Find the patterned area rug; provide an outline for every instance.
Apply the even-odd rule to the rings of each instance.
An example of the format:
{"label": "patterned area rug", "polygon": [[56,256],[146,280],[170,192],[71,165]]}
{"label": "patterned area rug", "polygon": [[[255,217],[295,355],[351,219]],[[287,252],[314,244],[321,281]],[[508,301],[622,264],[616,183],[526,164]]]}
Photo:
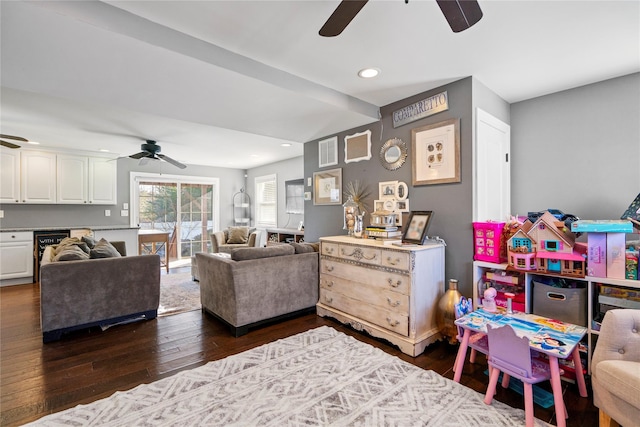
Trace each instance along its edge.
{"label": "patterned area rug", "polygon": [[[261,346],[149,384],[144,384],[125,392],[117,392],[111,397],[44,417],[30,425],[127,426],[295,426],[318,425],[329,426],[502,426],[525,425],[524,412],[495,401],[489,406],[483,403],[481,394],[430,371],[424,370],[326,326]],[[537,425],[548,425],[536,419]]]}
{"label": "patterned area rug", "polygon": [[171,315],[189,311],[201,309],[200,292],[199,282],[193,281],[190,273],[171,273],[171,274],[161,274],[160,305],[158,311],[159,316]]}

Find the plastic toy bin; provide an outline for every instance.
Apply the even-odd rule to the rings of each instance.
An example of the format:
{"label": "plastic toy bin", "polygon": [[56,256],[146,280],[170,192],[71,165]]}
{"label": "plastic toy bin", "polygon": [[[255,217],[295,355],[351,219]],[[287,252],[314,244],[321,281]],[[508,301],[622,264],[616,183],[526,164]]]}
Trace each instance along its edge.
{"label": "plastic toy bin", "polygon": [[474,242],[474,260],[498,263],[502,263],[507,260],[506,245],[503,232],[505,222],[490,222],[473,222]]}
{"label": "plastic toy bin", "polygon": [[533,280],[533,301],[532,310],[534,314],[578,325],[587,326],[587,306],[586,302],[587,288],[565,288],[550,286]]}

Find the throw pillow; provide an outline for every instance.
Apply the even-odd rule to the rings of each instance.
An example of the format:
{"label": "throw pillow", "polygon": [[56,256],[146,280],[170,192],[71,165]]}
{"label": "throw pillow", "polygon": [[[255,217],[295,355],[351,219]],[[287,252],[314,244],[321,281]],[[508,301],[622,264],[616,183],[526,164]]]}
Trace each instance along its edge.
{"label": "throw pillow", "polygon": [[76,245],[67,245],[60,251],[54,257],[52,261],[56,262],[61,261],[84,260],[89,259],[89,255]]}
{"label": "throw pillow", "polygon": [[248,242],[249,228],[247,227],[228,227],[228,236],[227,243],[232,244],[244,244]]}
{"label": "throw pillow", "polygon": [[54,254],[56,255],[64,250],[68,247],[72,246],[76,246],[89,255],[90,250],[86,243],[75,237],[66,237],[58,244],[54,246]]}
{"label": "throw pillow", "polygon": [[90,252],[90,258],[95,259],[100,258],[121,257],[121,255],[113,245],[103,238],[95,244],[94,248]]}
{"label": "throw pillow", "polygon": [[95,246],[96,242],[94,238],[90,236],[85,235],[81,237],[81,240],[87,244],[90,249],[91,249]]}

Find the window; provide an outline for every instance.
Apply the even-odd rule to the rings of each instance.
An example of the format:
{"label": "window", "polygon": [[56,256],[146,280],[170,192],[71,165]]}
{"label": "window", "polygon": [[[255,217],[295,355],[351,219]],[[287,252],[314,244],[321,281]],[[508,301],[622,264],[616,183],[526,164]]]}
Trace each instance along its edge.
{"label": "window", "polygon": [[261,227],[277,227],[277,178],[275,174],[255,178],[255,193],[256,207],[256,226]]}
{"label": "window", "polygon": [[285,181],[286,213],[291,214],[304,214],[304,179],[299,179],[296,180]]}
{"label": "window", "polygon": [[545,250],[550,251],[557,251],[563,248],[559,241],[549,240],[546,241],[543,241],[544,246]]}

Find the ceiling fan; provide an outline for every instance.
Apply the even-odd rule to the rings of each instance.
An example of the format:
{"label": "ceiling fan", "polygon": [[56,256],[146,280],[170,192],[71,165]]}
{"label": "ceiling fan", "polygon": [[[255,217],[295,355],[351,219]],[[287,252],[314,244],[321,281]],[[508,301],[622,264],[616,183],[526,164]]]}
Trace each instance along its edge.
{"label": "ceiling fan", "polygon": [[161,148],[156,141],[152,140],[146,140],[146,142],[141,145],[141,152],[128,156],[134,159],[138,159],[147,160],[145,159],[163,160],[181,169],[187,168],[187,166],[165,155],[160,154]]}
{"label": "ceiling fan", "polygon": [[[483,15],[478,3],[476,0],[436,0],[440,8],[451,28],[455,33],[468,29],[479,21]],[[355,17],[369,0],[342,0],[338,6],[320,30],[319,35],[326,37],[333,37],[339,35]],[[407,4],[409,0],[404,0]]]}
{"label": "ceiling fan", "polygon": [[0,134],[0,145],[6,147],[13,149],[16,149],[21,147],[20,145],[4,140],[6,139],[10,139],[22,142],[29,142],[26,138],[15,136],[10,135]]}

